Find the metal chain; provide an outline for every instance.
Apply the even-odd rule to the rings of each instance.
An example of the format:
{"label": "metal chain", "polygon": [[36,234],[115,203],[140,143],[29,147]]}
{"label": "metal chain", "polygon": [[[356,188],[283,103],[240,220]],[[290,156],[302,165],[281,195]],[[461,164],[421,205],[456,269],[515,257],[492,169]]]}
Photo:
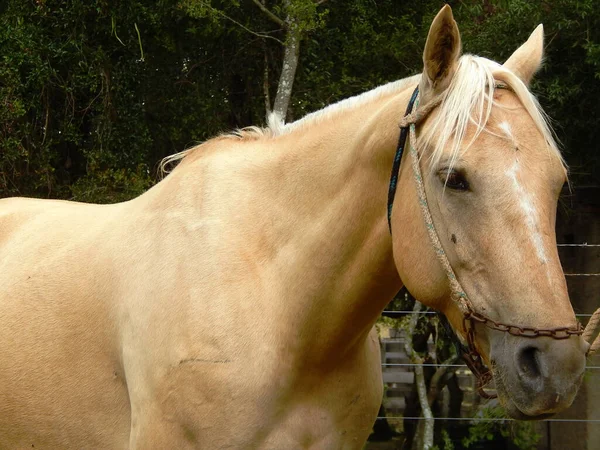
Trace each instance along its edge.
{"label": "metal chain", "polygon": [[480,396],[487,399],[497,398],[497,394],[492,394],[485,391],[485,387],[493,380],[493,375],[490,369],[485,364],[482,357],[475,346],[475,330],[474,323],[465,316],[463,320],[463,326],[467,333],[467,347],[462,346],[461,351],[463,359],[475,377],[477,382],[477,390]]}
{"label": "metal chain", "polygon": [[576,327],[559,327],[547,329],[541,329],[537,328],[513,325],[501,323],[474,311],[470,311],[464,318],[465,321],[470,320],[472,324],[476,322],[486,326],[491,329],[503,332],[506,332],[514,336],[518,336],[530,338],[542,337],[543,336],[559,340],[566,339],[573,335],[583,335],[583,328],[579,322]]}

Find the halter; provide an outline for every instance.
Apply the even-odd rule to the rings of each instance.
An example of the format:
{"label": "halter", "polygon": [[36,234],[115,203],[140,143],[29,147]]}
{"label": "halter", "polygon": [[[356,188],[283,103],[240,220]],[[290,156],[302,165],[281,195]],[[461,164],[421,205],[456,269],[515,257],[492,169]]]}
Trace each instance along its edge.
{"label": "halter", "polygon": [[[566,339],[573,335],[584,335],[584,340],[589,341],[600,321],[600,308],[595,312],[584,332],[580,323],[575,327],[562,327],[546,329],[519,326],[498,322],[476,311],[459,282],[450,264],[435,228],[427,201],[419,160],[419,155],[416,149],[416,124],[428,115],[442,101],[439,97],[412,113],[413,107],[418,107],[418,86],[414,91],[409,102],[403,119],[400,125],[400,135],[392,169],[388,197],[387,211],[389,228],[391,233],[391,214],[398,180],[400,165],[408,134],[410,134],[410,141],[409,146],[412,159],[412,167],[420,206],[428,233],[438,259],[445,271],[452,291],[451,297],[463,315],[463,329],[466,335],[466,344],[455,334],[444,315],[441,321],[447,332],[451,337],[458,352],[462,357],[477,380],[477,389],[480,395],[485,398],[494,398],[498,395],[487,393],[484,388],[493,378],[492,372],[485,364],[475,344],[476,324],[481,324],[491,329],[508,333],[515,336],[530,338],[544,336],[559,340]],[[588,350],[588,355],[600,348],[600,334]],[[495,88],[508,88],[504,85],[499,84]]]}

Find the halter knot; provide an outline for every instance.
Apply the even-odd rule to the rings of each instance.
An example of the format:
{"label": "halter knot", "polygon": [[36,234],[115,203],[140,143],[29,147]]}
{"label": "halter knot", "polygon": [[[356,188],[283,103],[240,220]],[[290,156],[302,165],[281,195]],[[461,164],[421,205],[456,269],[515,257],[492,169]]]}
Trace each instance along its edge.
{"label": "halter knot", "polygon": [[417,125],[423,120],[438,106],[439,106],[443,99],[443,95],[438,95],[428,103],[418,108],[414,111],[406,115],[400,120],[399,125],[400,128],[407,128],[411,125]]}

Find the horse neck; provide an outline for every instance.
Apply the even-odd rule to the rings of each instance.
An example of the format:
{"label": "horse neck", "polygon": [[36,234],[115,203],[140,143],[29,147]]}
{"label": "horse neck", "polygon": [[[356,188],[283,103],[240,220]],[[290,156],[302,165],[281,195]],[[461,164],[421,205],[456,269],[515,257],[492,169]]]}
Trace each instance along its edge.
{"label": "horse neck", "polygon": [[[231,250],[226,262],[231,271],[240,274],[231,277],[250,278],[246,284],[255,297],[253,308],[272,318],[281,339],[290,341],[287,347],[331,363],[364,341],[381,311],[401,286],[393,260],[391,239],[386,218],[386,204],[390,173],[399,131],[398,122],[411,94],[409,89],[300,127],[282,136],[243,141],[223,141],[223,152],[215,151],[188,164],[170,175],[177,186],[178,203],[183,203],[183,186],[191,186],[190,197],[198,196],[198,191],[204,192],[202,203],[212,205],[202,214],[212,214]],[[199,175],[207,181],[201,186],[197,185]],[[229,170],[232,176],[224,177],[223,170]],[[191,182],[181,182],[187,173]]]}
{"label": "horse neck", "polygon": [[343,355],[343,348],[350,348],[366,337],[382,310],[401,286],[393,260],[391,240],[386,217],[387,197],[391,168],[399,133],[398,122],[412,92],[412,86],[354,109],[342,112],[337,115],[276,138],[271,142],[279,149],[286,149],[273,176],[280,204],[289,216],[287,223],[282,220],[279,230],[282,234],[276,241],[288,243],[291,251],[286,262],[289,277],[286,281],[284,301],[286,309],[297,319],[302,318],[306,334],[319,339],[311,344],[325,357],[332,358],[331,354]]}

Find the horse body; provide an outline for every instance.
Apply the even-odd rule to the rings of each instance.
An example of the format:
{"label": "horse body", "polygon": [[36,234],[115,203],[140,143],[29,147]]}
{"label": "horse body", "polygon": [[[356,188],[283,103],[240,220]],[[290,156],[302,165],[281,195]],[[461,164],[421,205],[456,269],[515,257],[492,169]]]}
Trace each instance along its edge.
{"label": "horse body", "polygon": [[[293,136],[282,136],[279,142],[219,140],[207,145],[204,152],[183,162],[172,174],[140,198],[122,204],[101,206],[19,199],[3,200],[2,286],[11,286],[2,292],[2,345],[8,352],[0,365],[1,407],[0,442],[10,447],[68,447],[83,442],[97,448],[152,448],[209,446],[213,448],[360,448],[369,432],[381,399],[382,389],[377,337],[370,332],[377,313],[400,286],[393,263],[384,210],[390,160],[395,138],[391,129],[387,155],[381,159],[359,155],[371,144],[361,141],[352,148],[342,140],[324,153],[316,143],[335,134],[332,127],[298,143]],[[366,113],[375,116],[382,105],[378,102]],[[356,121],[347,120],[348,130],[360,128]],[[33,369],[25,376],[19,376],[27,366]],[[302,158],[293,157],[301,145]]]}
{"label": "horse body", "polygon": [[[216,138],[187,153],[173,173],[142,196],[125,203],[105,206],[18,199],[0,201],[0,448],[286,448],[362,448],[380,406],[382,387],[378,341],[373,326],[380,312],[403,283],[424,303],[442,310],[460,335],[467,332],[422,220],[416,187],[403,163],[389,231],[385,213],[390,170],[398,135],[398,119],[417,83],[424,103],[448,94],[423,125],[423,179],[434,219],[451,264],[479,310],[496,319],[536,327],[573,326],[575,319],[569,303],[552,230],[557,196],[566,171],[523,81],[539,66],[541,54],[529,61],[542,41],[529,42],[512,56],[510,68],[465,55],[458,64],[460,38],[448,6],[434,20],[426,46],[424,74],[389,85],[275,131],[251,132]],[[538,418],[569,406],[583,374],[585,345],[578,335],[562,340],[506,335],[480,325],[476,331],[476,345],[499,382],[500,398],[514,417]],[[436,120],[443,122],[455,99],[471,99],[455,83],[473,84],[473,104],[458,105],[468,130],[454,142],[474,144],[472,149],[452,153],[442,137],[427,141],[427,130],[440,135]],[[465,118],[486,104],[495,106],[475,127]],[[493,94],[496,75],[504,77],[516,93]],[[433,160],[435,139],[445,145]]]}

